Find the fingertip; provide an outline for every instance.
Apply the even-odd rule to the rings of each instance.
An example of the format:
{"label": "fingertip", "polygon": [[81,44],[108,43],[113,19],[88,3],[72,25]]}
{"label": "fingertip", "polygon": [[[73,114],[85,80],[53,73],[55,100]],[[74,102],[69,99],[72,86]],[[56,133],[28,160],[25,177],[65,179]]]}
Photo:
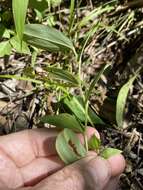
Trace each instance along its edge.
{"label": "fingertip", "polygon": [[111,170],[111,174],[113,177],[116,176],[120,175],[124,170],[125,168],[126,163],[124,157],[120,154],[113,156],[108,159],[109,165],[110,163]]}
{"label": "fingertip", "polygon": [[100,137],[99,133],[96,129],[92,127],[88,127],[86,133],[88,138],[92,137],[94,134],[99,140],[100,138]]}
{"label": "fingertip", "polygon": [[[100,139],[100,136],[98,132],[95,128],[91,127],[87,127],[86,133],[88,141],[94,134],[98,139]],[[82,144],[84,144],[84,139],[82,134],[80,134],[82,133],[78,134],[78,136]]]}

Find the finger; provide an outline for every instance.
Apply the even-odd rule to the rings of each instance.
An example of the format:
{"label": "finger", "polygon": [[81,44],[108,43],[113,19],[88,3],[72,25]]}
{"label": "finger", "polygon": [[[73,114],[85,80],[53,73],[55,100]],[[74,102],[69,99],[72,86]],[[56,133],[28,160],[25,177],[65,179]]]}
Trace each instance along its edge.
{"label": "finger", "polygon": [[96,156],[96,153],[94,156],[92,152],[92,155],[78,161],[73,164],[66,167],[54,174],[50,176],[37,185],[35,186],[34,190],[45,190],[46,188],[50,190],[54,189],[63,190],[76,189],[81,190],[85,189],[96,190],[94,189],[102,190],[109,181],[109,180],[111,176],[111,170],[110,165],[108,161]]}
{"label": "finger", "polygon": [[[98,132],[95,128],[91,127],[88,127],[85,134],[86,135],[88,140],[94,135],[99,139],[100,139],[100,136]],[[84,138],[82,134],[78,134],[78,136],[82,144],[84,144]]]}
{"label": "finger", "polygon": [[[28,164],[34,160],[36,158],[40,157],[44,157],[53,156],[57,154],[56,152],[55,145],[55,140],[58,133],[56,130],[52,129],[49,129],[43,128],[41,129],[27,130],[20,132],[11,134],[11,135],[4,136],[0,138],[0,149],[2,149],[15,163],[17,167],[22,167]],[[88,136],[90,136],[94,133],[98,133],[97,132],[96,130],[92,128],[88,128],[87,133]]]}
{"label": "finger", "polygon": [[116,176],[120,175],[124,170],[125,169],[125,165],[126,165],[124,157],[120,154],[113,156],[108,159],[108,161],[111,167],[111,172],[113,177]]}
{"label": "finger", "polygon": [[11,189],[11,187],[15,188],[19,187],[23,185],[23,180],[20,174],[19,170],[16,166],[14,162],[1,150],[0,151],[0,185],[1,187],[2,185],[4,190],[4,186],[10,187]]}
{"label": "finger", "polygon": [[94,134],[99,140],[100,138],[100,137],[99,133],[96,129],[92,127],[88,127],[86,131],[87,138],[90,139]]}
{"label": "finger", "polygon": [[115,190],[119,189],[119,176],[111,178],[109,182],[105,188],[103,189],[106,190]]}
{"label": "finger", "polygon": [[57,131],[43,128],[44,129],[27,130],[9,135],[4,136],[0,138],[0,150],[3,150],[8,157],[14,161],[17,167],[22,167],[28,164],[34,160],[35,158],[54,155],[56,154],[55,145],[55,139],[57,135]]}
{"label": "finger", "polygon": [[33,186],[38,183],[43,179],[59,170],[64,167],[64,163],[60,160],[58,156],[52,156],[47,158],[45,158],[43,157],[35,159],[33,162],[21,168],[20,167],[20,172],[22,176],[23,182],[23,186]]}
{"label": "finger", "polygon": [[[33,162],[22,168],[21,167],[21,172],[24,180],[24,184],[25,186],[34,185],[38,183],[40,181],[56,171],[64,167],[64,163],[62,162],[58,156],[50,157],[52,156],[44,158],[44,157],[34,160]],[[96,132],[97,133],[95,129],[91,128],[88,128],[87,130],[87,134],[89,138]],[[44,154],[41,153],[39,154],[44,156]],[[36,172],[35,174],[35,170],[36,168]],[[35,131],[33,131],[34,133],[35,133]],[[54,141],[53,144],[55,144]],[[37,132],[36,130],[36,134]],[[42,150],[42,147],[41,148]],[[40,148],[39,149],[40,151]],[[94,154],[95,156],[95,153]]]}

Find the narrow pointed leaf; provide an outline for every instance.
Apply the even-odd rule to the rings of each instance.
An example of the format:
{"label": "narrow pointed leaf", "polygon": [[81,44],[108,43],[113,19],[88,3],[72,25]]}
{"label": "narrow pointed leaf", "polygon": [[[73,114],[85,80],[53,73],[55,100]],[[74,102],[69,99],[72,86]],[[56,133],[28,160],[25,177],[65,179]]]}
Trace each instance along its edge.
{"label": "narrow pointed leaf", "polygon": [[[64,100],[64,104],[68,107],[77,118],[80,119],[81,122],[85,122],[85,111],[84,104],[81,98],[82,97],[78,97],[74,96],[70,98],[65,98]],[[88,122],[90,122],[92,124],[104,124],[104,123],[96,113],[90,108],[89,107],[88,113],[88,117],[87,115]]]}
{"label": "narrow pointed leaf", "polygon": [[120,90],[117,98],[116,109],[116,119],[118,127],[123,127],[124,116],[124,112],[126,103],[126,98],[127,100],[128,93],[136,77],[135,75],[134,77],[133,77],[124,85],[123,86]]}
{"label": "narrow pointed leaf", "polygon": [[46,67],[45,70],[46,70],[51,73],[52,73],[53,76],[57,78],[70,83],[74,86],[78,86],[78,80],[71,74],[67,71],[62,69],[51,67]]}
{"label": "narrow pointed leaf", "polygon": [[12,5],[14,20],[17,34],[20,40],[21,41],[22,41],[24,29],[26,14],[28,6],[29,0],[12,0]]}
{"label": "narrow pointed leaf", "polygon": [[88,100],[91,94],[93,89],[101,77],[101,76],[104,72],[109,66],[110,65],[107,65],[103,66],[99,72],[98,71],[97,76],[96,74],[93,80],[90,85],[90,86],[86,94],[86,102]]}
{"label": "narrow pointed leaf", "polygon": [[39,24],[29,24],[25,26],[24,39],[29,44],[42,49],[45,49],[52,52],[65,51],[70,50],[70,49],[74,51],[74,48],[72,43],[69,38],[68,38],[61,32],[51,27]]}
{"label": "narrow pointed leaf", "polygon": [[41,85],[44,83],[42,81],[34,79],[24,76],[20,77],[22,76],[16,75],[0,75],[0,78],[5,78],[3,79],[7,78],[10,79],[14,79],[18,80],[27,81],[37,84]]}
{"label": "narrow pointed leaf", "polygon": [[58,136],[56,140],[56,148],[57,152],[62,160],[67,164],[68,164],[72,163],[81,158],[86,156],[86,152],[87,153],[84,147],[81,143],[77,136],[76,135],[72,130],[68,129],[64,129]]}
{"label": "narrow pointed leaf", "polygon": [[83,132],[83,129],[79,123],[74,116],[71,115],[66,113],[61,113],[63,114],[56,115],[50,116],[52,115],[42,117],[41,120],[41,122],[46,123],[53,125],[54,125],[60,129],[68,128],[73,130],[77,132]]}
{"label": "narrow pointed leaf", "polygon": [[101,156],[106,159],[111,158],[109,157],[114,156],[118,154],[122,153],[122,151],[118,149],[110,148],[105,148],[100,155]]}

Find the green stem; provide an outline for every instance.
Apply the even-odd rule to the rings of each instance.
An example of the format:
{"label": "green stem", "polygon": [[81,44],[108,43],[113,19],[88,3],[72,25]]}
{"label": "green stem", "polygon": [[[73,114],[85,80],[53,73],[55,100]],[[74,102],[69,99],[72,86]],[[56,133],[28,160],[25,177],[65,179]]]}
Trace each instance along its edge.
{"label": "green stem", "polygon": [[81,76],[82,72],[81,70],[82,60],[81,58],[83,53],[83,49],[79,58],[78,57],[78,56],[74,48],[74,51],[76,62],[78,65],[78,73],[79,83],[80,93],[83,99],[83,100],[85,103],[85,130],[83,134],[85,147],[85,148],[88,153],[88,144],[87,131],[86,133],[87,129],[88,117],[88,101],[85,102],[85,95],[84,94],[82,88],[82,83]]}
{"label": "green stem", "polygon": [[84,137],[84,142],[86,151],[88,152],[88,138],[87,140],[86,129],[83,135]]}
{"label": "green stem", "polygon": [[85,104],[85,147],[88,152],[88,141],[86,133],[87,129],[88,117],[88,105],[89,107],[88,100]]}

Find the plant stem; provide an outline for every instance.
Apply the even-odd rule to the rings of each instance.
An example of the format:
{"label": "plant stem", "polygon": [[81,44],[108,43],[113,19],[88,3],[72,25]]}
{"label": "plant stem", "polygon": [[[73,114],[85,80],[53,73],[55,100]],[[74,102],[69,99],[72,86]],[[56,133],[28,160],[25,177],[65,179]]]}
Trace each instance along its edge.
{"label": "plant stem", "polygon": [[[83,99],[83,100],[85,103],[85,130],[83,134],[85,147],[85,148],[88,153],[88,142],[87,135],[86,131],[87,131],[88,115],[88,105],[89,107],[88,101],[85,102],[85,96],[82,89],[82,82],[81,77],[82,73],[81,68],[82,61],[82,57],[85,46],[84,46],[81,52],[80,57],[78,57],[78,56],[75,49],[74,50],[74,51],[76,62],[78,65],[78,73],[79,83],[80,93]],[[85,44],[86,46],[86,43]]]}
{"label": "plant stem", "polygon": [[83,136],[84,136],[84,142],[86,151],[88,152],[88,141],[86,133],[86,129]]}
{"label": "plant stem", "polygon": [[88,152],[88,141],[86,133],[87,129],[88,117],[88,106],[89,106],[88,102],[89,101],[85,102],[85,135],[84,133],[85,137],[85,147]]}

